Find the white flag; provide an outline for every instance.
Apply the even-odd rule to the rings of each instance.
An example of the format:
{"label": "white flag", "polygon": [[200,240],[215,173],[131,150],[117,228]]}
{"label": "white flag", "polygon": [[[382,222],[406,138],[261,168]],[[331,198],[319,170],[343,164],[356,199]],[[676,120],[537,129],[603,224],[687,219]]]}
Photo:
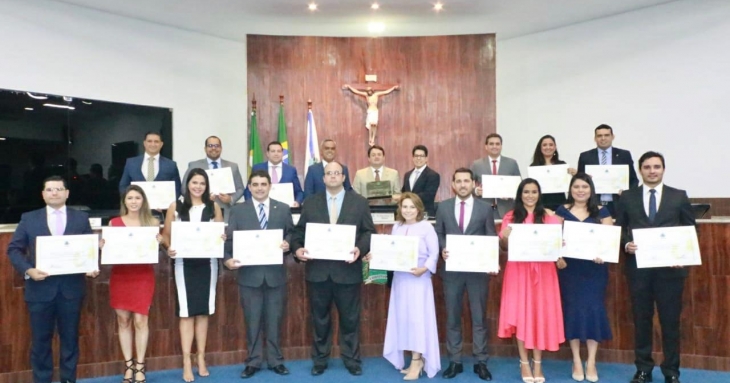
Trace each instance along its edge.
{"label": "white flag", "polygon": [[321,162],[320,161],[319,143],[315,124],[312,111],[310,108],[307,115],[307,133],[305,162],[304,173],[305,178],[307,173],[307,172],[310,165]]}

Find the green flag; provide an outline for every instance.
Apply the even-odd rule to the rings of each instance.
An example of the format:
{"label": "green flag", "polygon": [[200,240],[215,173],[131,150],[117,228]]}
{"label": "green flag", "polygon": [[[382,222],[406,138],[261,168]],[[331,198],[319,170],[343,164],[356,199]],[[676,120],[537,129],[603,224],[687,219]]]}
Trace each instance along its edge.
{"label": "green flag", "polygon": [[250,176],[252,166],[255,164],[260,163],[264,161],[264,154],[261,145],[259,137],[257,125],[256,114],[255,109],[251,114],[249,137],[249,149],[248,168],[248,172]]}
{"label": "green flag", "polygon": [[289,159],[288,142],[286,124],[284,116],[284,112],[283,103],[280,103],[280,106],[278,120],[278,141],[282,144],[283,152],[283,163],[288,164],[290,163]]}

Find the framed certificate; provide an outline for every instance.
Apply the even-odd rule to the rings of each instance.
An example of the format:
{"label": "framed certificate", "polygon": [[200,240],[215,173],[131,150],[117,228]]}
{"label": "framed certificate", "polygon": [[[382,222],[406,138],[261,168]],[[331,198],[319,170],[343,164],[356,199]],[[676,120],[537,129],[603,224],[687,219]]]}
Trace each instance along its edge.
{"label": "framed certificate", "polygon": [[370,268],[379,270],[398,271],[409,272],[414,268],[418,267],[418,254],[420,238],[415,236],[400,236],[394,235],[372,234],[371,241],[370,252],[372,256],[370,263]]}
{"label": "framed certificate", "polygon": [[269,198],[289,205],[290,206],[294,205],[295,200],[293,188],[293,183],[280,183],[278,184],[272,184],[271,189],[269,193]]}
{"label": "framed certificate", "polygon": [[482,197],[491,199],[496,198],[515,198],[518,187],[522,179],[520,176],[487,175],[482,175]]}
{"label": "framed certificate", "polygon": [[353,259],[352,249],[354,249],[356,241],[356,225],[340,225],[313,223],[307,223],[305,230],[305,247],[308,252],[307,257],[314,259],[349,261]]}
{"label": "framed certificate", "polygon": [[508,257],[509,261],[518,262],[555,262],[560,256],[562,245],[562,229],[561,225],[553,224],[508,224],[512,229],[508,239]]}
{"label": "framed certificate", "polygon": [[176,222],[172,222],[171,233],[171,244],[170,248],[177,252],[176,258],[223,258],[224,254],[224,243],[222,236],[225,230],[225,224],[222,222]]}
{"label": "framed certificate", "polygon": [[393,193],[392,192],[392,186],[390,181],[374,181],[366,183],[366,194],[368,199],[372,199],[391,198]]}
{"label": "framed certificate", "polygon": [[101,256],[101,264],[154,264],[158,263],[159,253],[159,244],[156,237],[159,232],[159,227],[102,227],[102,237],[105,242]]}
{"label": "framed certificate", "polygon": [[271,230],[246,230],[233,232],[233,258],[239,261],[241,265],[247,266],[256,265],[279,265],[283,264],[283,252],[281,248],[283,240],[283,230],[279,229],[273,229]]}
{"label": "framed certificate", "polygon": [[235,184],[233,178],[231,167],[224,167],[226,168],[210,169],[206,169],[210,185],[210,194],[215,194],[213,195],[236,193]]}
{"label": "framed certificate", "polygon": [[445,262],[446,271],[496,273],[500,271],[499,260],[499,238],[495,236],[453,235],[446,235],[446,248],[449,254],[448,258]]}
{"label": "framed certificate", "polygon": [[592,260],[599,258],[605,262],[614,263],[618,263],[619,259],[621,232],[621,227],[597,224],[576,222],[572,221],[565,221],[563,228],[563,240],[565,245],[561,250],[561,257],[588,260]]}
{"label": "framed certificate", "polygon": [[154,181],[152,182],[140,181],[138,182],[133,182],[130,184],[140,186],[144,191],[151,209],[158,209],[163,210],[169,208],[170,204],[176,200],[176,193],[174,181]]}
{"label": "framed certificate", "polygon": [[637,246],[636,255],[637,268],[644,268],[702,265],[697,234],[695,226],[678,226],[676,227],[666,227],[643,229],[632,229],[633,241]]}
{"label": "framed certificate", "polygon": [[42,236],[36,237],[36,263],[35,268],[51,275],[58,275],[86,273],[99,270],[98,261],[99,263],[99,238],[97,234],[86,234],[84,235]]}
{"label": "framed certificate", "polygon": [[539,184],[542,193],[564,193],[568,191],[572,176],[568,172],[569,167],[566,163],[561,165],[539,166],[530,166],[528,169],[528,173],[529,177],[537,180]]}
{"label": "framed certificate", "polygon": [[617,194],[621,190],[625,190],[629,189],[629,165],[585,165],[585,172],[591,176],[597,194]]}

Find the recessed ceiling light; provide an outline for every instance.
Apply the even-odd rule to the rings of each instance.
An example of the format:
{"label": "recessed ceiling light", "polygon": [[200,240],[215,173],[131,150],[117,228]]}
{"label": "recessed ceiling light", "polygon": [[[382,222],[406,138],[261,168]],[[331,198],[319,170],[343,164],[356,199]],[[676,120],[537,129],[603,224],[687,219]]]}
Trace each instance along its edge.
{"label": "recessed ceiling light", "polygon": [[92,105],[92,102],[84,101],[82,101],[82,103],[88,105]]}
{"label": "recessed ceiling light", "polygon": [[380,33],[384,31],[385,27],[384,23],[380,22],[372,22],[368,24],[368,28],[369,32],[374,33]]}
{"label": "recessed ceiling light", "polygon": [[315,3],[311,3],[308,5],[308,9],[311,11],[313,11],[317,10],[317,4]]}
{"label": "recessed ceiling light", "polygon": [[381,6],[377,3],[373,3],[371,6],[371,9],[376,10],[378,10],[380,7]]}
{"label": "recessed ceiling light", "polygon": [[47,96],[37,95],[35,95],[30,92],[26,92],[29,97],[40,100],[44,100],[48,98]]}
{"label": "recessed ceiling light", "polygon": [[437,11],[441,11],[443,8],[443,4],[439,2],[438,2],[434,4],[434,10]]}
{"label": "recessed ceiling light", "polygon": [[75,107],[64,105],[55,104],[45,103],[43,106],[49,107],[62,109],[75,110]]}
{"label": "recessed ceiling light", "polygon": [[33,111],[35,109],[31,107],[25,107],[24,109],[29,111]]}

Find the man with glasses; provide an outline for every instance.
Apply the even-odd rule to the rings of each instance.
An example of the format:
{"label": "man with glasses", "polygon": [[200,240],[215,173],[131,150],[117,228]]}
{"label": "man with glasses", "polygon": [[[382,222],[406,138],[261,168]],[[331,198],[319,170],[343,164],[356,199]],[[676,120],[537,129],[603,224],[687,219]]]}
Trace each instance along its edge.
{"label": "man with glasses", "polygon": [[161,156],[160,152],[164,144],[160,133],[154,132],[147,132],[143,144],[145,151],[143,155],[130,158],[126,161],[123,173],[120,179],[119,188],[120,194],[123,194],[132,182],[155,181],[175,181],[176,197],[179,197],[181,192],[181,182],[178,169],[176,162],[165,157]]}
{"label": "man with glasses", "polygon": [[205,141],[205,146],[206,158],[190,162],[183,180],[187,180],[187,176],[190,171],[195,168],[207,169],[230,168],[232,173],[236,192],[228,194],[223,193],[219,194],[211,194],[211,199],[215,201],[221,208],[224,213],[224,222],[228,222],[230,210],[244,193],[244,187],[239,169],[237,164],[233,162],[221,159],[222,143],[220,139],[216,136],[210,136]]}
{"label": "man with glasses", "polygon": [[427,166],[428,160],[428,149],[423,145],[417,145],[412,149],[413,162],[415,167],[406,173],[403,180],[403,186],[400,192],[412,192],[418,195],[423,203],[428,216],[435,217],[435,197],[440,184],[440,176],[438,173]]}
{"label": "man with glasses", "polygon": [[[331,139],[325,139],[320,146],[320,154],[322,158],[321,162],[310,165],[306,173],[304,189],[304,199],[314,194],[324,192],[326,189],[323,179],[324,179],[324,169],[327,164],[335,160],[336,156],[336,142]],[[349,178],[348,166],[342,165],[345,178],[343,185],[346,191],[352,190],[352,187]]]}

